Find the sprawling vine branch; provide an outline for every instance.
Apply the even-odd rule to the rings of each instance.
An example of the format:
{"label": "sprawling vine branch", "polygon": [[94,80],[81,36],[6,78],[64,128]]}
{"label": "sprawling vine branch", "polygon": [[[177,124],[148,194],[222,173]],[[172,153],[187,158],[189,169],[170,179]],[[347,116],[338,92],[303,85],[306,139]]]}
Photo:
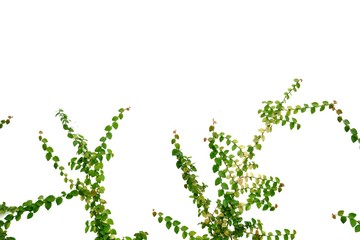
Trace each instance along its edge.
{"label": "sprawling vine branch", "polygon": [[[74,197],[78,197],[85,202],[85,208],[90,214],[90,220],[86,221],[85,226],[85,232],[92,232],[96,234],[95,240],[102,240],[109,239],[121,240],[117,237],[117,232],[112,226],[114,223],[110,216],[111,212],[106,206],[106,201],[101,197],[105,190],[103,184],[105,177],[103,169],[104,164],[104,160],[109,161],[114,155],[112,150],[108,148],[106,142],[112,138],[112,131],[118,129],[118,123],[123,117],[124,112],[131,108],[120,108],[118,114],[112,118],[112,122],[105,127],[105,135],[100,138],[100,143],[92,152],[88,148],[87,141],[81,134],[77,133],[70,125],[71,121],[61,108],[56,114],[60,119],[64,130],[67,131],[67,137],[72,140],[73,146],[77,148],[76,156],[70,159],[67,166],[72,170],[77,170],[84,173],[83,179],[75,179],[70,178],[64,166],[60,164],[61,160],[55,153],[54,149],[43,135],[42,131],[39,132],[39,140],[45,153],[46,161],[53,161],[53,166],[63,178],[64,182],[69,184],[70,191],[66,192],[64,191],[58,196],[51,195],[44,197],[40,195],[36,201],[29,200],[18,206],[13,206],[7,207],[5,201],[0,207],[0,214],[6,214],[4,221],[0,220],[0,240],[14,240],[14,237],[7,236],[7,232],[13,220],[19,221],[24,213],[27,213],[26,217],[29,219],[42,207],[48,210],[55,204],[60,205],[64,199],[70,200]],[[122,238],[128,240],[140,240],[147,239],[147,232],[141,231],[130,237],[127,236]],[[9,124],[11,116],[9,117],[4,123]]]}
{"label": "sprawling vine branch", "polygon": [[[198,216],[202,216],[204,220],[199,223],[202,227],[207,229],[208,234],[201,236],[192,231],[178,220],[174,220],[169,216],[164,217],[162,212],[153,212],[153,216],[158,216],[159,223],[164,220],[168,229],[173,228],[176,234],[181,230],[183,238],[200,240],[235,239],[252,236],[252,239],[262,239],[266,237],[269,240],[273,239],[277,240],[281,237],[285,240],[295,238],[296,232],[285,229],[283,231],[265,232],[262,222],[258,219],[245,220],[242,216],[244,211],[250,211],[252,204],[264,211],[268,210],[273,211],[278,208],[278,204],[274,204],[270,200],[277,192],[281,192],[285,185],[278,178],[254,173],[258,166],[253,159],[257,152],[261,150],[266,134],[272,132],[274,125],[289,125],[290,129],[300,129],[301,125],[293,116],[299,113],[304,113],[308,111],[312,114],[329,109],[335,111],[338,121],[344,124],[345,131],[351,133],[351,142],[360,142],[357,130],[350,127],[350,122],[342,117],[342,111],[335,108],[336,102],[323,101],[322,103],[314,102],[297,106],[286,105],[292,94],[300,88],[301,79],[295,79],[293,84],[284,94],[284,98],[280,101],[263,101],[264,107],[258,111],[264,125],[259,130],[259,134],[255,134],[252,143],[246,146],[238,144],[237,140],[222,132],[215,131],[215,119],[209,128],[210,137],[203,139],[208,142],[210,157],[214,162],[212,170],[217,176],[215,184],[218,188],[218,196],[215,209],[210,212],[209,208],[211,200],[204,197],[206,184],[198,184],[195,165],[190,161],[191,157],[187,156],[180,150],[179,135],[175,132],[172,141],[174,148],[172,153],[177,159],[176,165],[182,172],[183,178],[186,182],[185,187],[192,193],[190,197],[198,208]],[[355,215],[351,214],[351,225],[360,232],[360,223],[354,220]],[[345,216],[341,217],[344,222]]]}

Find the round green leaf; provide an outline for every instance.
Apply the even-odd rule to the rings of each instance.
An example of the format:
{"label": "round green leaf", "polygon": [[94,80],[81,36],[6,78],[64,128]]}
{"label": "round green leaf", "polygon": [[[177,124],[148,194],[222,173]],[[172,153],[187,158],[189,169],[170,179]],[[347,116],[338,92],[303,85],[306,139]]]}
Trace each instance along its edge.
{"label": "round green leaf", "polygon": [[45,208],[48,210],[51,208],[52,204],[51,202],[45,202]]}
{"label": "round green leaf", "polygon": [[59,205],[63,202],[63,198],[61,197],[57,197],[56,200],[56,204]]}
{"label": "round green leaf", "polygon": [[117,122],[113,122],[112,125],[113,128],[116,129],[118,128],[118,123]]}

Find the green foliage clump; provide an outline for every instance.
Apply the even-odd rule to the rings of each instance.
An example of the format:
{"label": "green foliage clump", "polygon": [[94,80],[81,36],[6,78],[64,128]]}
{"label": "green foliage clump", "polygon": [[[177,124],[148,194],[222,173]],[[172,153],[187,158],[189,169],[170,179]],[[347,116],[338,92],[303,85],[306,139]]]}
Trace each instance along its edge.
{"label": "green foliage clump", "polygon": [[336,215],[334,214],[332,214],[333,219],[336,219],[338,215],[340,218],[340,220],[343,224],[347,222],[347,220],[350,224],[353,229],[354,227],[355,232],[360,232],[360,220],[355,219],[355,217],[358,215],[355,213],[350,212],[348,215],[345,215],[344,210],[339,210]]}
{"label": "green foliage clump", "polygon": [[[91,220],[86,221],[85,226],[85,232],[94,232],[97,236],[94,240],[105,240],[109,239],[121,240],[117,237],[117,232],[112,226],[114,223],[110,216],[111,212],[106,206],[106,201],[101,197],[105,190],[103,184],[105,177],[103,169],[104,164],[104,160],[109,161],[114,155],[112,150],[108,148],[107,141],[112,139],[112,131],[118,129],[118,122],[124,117],[124,112],[131,108],[120,108],[118,114],[112,118],[111,124],[105,127],[105,135],[100,138],[100,143],[92,152],[88,148],[87,141],[81,134],[75,133],[74,129],[70,126],[70,121],[64,111],[60,109],[56,115],[60,117],[63,129],[67,132],[67,137],[72,140],[73,146],[77,148],[76,156],[72,158],[68,163],[69,169],[79,171],[85,175],[84,179],[71,179],[68,174],[64,166],[60,165],[60,158],[54,152],[47,139],[43,135],[42,131],[39,132],[39,140],[45,153],[46,161],[53,161],[53,166],[59,173],[65,183],[69,183],[70,190],[64,191],[57,195],[40,196],[35,200],[30,200],[26,201],[19,206],[12,206],[8,207],[5,202],[0,205],[0,214],[7,214],[3,220],[0,220],[0,240],[13,240],[16,238],[7,236],[7,232],[13,220],[19,221],[25,213],[27,219],[31,219],[43,206],[47,211],[55,205],[60,205],[63,201],[78,197],[85,203],[85,210],[89,211]],[[138,240],[147,239],[147,232],[140,231],[132,237],[124,237],[121,239],[130,240],[134,239]],[[9,119],[4,122],[9,124]]]}
{"label": "green foliage clump", "polygon": [[[293,106],[286,104],[293,92],[297,92],[300,87],[301,79],[295,79],[290,88],[285,92],[282,100],[270,101],[263,101],[264,107],[257,111],[264,124],[254,136],[252,142],[247,145],[241,145],[230,135],[215,130],[216,121],[214,119],[209,128],[210,136],[203,140],[208,143],[210,151],[209,157],[213,162],[212,170],[216,177],[214,184],[218,189],[215,207],[211,207],[212,201],[205,196],[206,184],[199,182],[195,174],[197,170],[190,156],[185,155],[181,149],[179,141],[179,135],[175,130],[171,143],[173,147],[172,154],[176,159],[176,167],[181,170],[185,188],[190,192],[190,197],[198,210],[198,216],[203,219],[199,224],[202,228],[207,230],[207,234],[200,235],[179,221],[154,210],[153,215],[160,223],[164,222],[167,229],[172,229],[177,234],[181,234],[183,239],[198,240],[236,240],[244,237],[256,240],[285,240],[294,239],[297,231],[289,229],[266,231],[260,219],[245,219],[243,214],[255,207],[264,211],[274,211],[279,207],[270,200],[286,186],[278,177],[268,176],[254,172],[259,166],[254,160],[257,151],[261,150],[266,134],[272,132],[274,125],[289,126],[290,130],[302,128],[300,124],[294,116],[299,113],[309,112],[312,114],[329,109],[335,112],[339,123],[343,123],[345,132],[350,132],[350,141],[360,143],[358,131],[350,126],[350,121],[343,118],[341,109],[336,108],[337,101],[325,101]],[[24,214],[29,220],[42,208],[49,210],[55,205],[60,205],[63,201],[78,197],[85,203],[85,210],[89,212],[90,218],[85,224],[85,232],[92,232],[96,234],[95,240],[120,240],[117,236],[117,231],[113,228],[114,222],[110,217],[111,212],[106,206],[106,201],[101,197],[105,190],[103,183],[105,179],[105,174],[103,168],[105,160],[109,161],[114,155],[112,150],[108,148],[107,142],[112,139],[112,131],[118,129],[118,123],[123,117],[124,112],[131,108],[121,108],[110,124],[105,127],[105,135],[100,138],[100,144],[91,152],[88,148],[87,141],[81,134],[75,133],[66,114],[60,109],[57,113],[68,138],[72,140],[73,146],[77,149],[76,156],[70,159],[67,169],[60,164],[60,159],[40,130],[38,137],[45,155],[46,160],[52,162],[54,167],[65,182],[69,184],[69,190],[56,195],[40,196],[35,200],[24,201],[20,206],[7,206],[4,201],[0,206],[0,215],[5,215],[4,219],[0,221],[0,240],[14,240],[14,237],[6,236],[13,220],[19,221]],[[338,216],[342,223],[349,222],[356,232],[360,232],[360,220],[356,220],[356,213],[345,215],[342,209],[335,214],[331,214],[335,220]],[[140,231],[132,237],[121,237],[122,240],[146,240],[148,232]],[[78,171],[84,175],[83,179],[71,179],[66,169]],[[10,123],[11,115],[5,120],[0,120],[0,128]]]}
{"label": "green foliage clump", "polygon": [[[312,114],[330,109],[336,112],[338,122],[342,122],[345,126],[345,131],[351,133],[351,142],[360,142],[356,129],[350,127],[350,122],[342,117],[342,111],[335,108],[336,101],[323,101],[322,103],[314,102],[307,104],[292,106],[286,104],[293,92],[297,92],[300,87],[301,79],[295,79],[291,87],[285,92],[282,100],[270,101],[263,101],[264,107],[258,111],[264,125],[253,138],[253,143],[246,145],[239,145],[237,140],[225,133],[215,131],[215,120],[209,128],[210,137],[204,139],[208,144],[210,151],[210,158],[214,162],[212,170],[217,176],[214,184],[218,189],[218,196],[215,209],[210,209],[211,200],[204,196],[207,185],[203,183],[199,183],[195,174],[197,170],[195,166],[191,161],[191,157],[186,155],[180,150],[179,136],[174,130],[174,137],[171,142],[174,147],[171,154],[177,158],[176,167],[182,171],[182,177],[185,182],[184,187],[191,193],[190,197],[198,209],[198,216],[204,219],[198,224],[209,233],[203,235],[199,235],[185,225],[169,216],[165,216],[162,212],[153,211],[153,217],[157,216],[158,223],[164,222],[168,229],[172,228],[176,234],[181,233],[183,239],[198,240],[235,240],[244,237],[250,237],[254,240],[267,239],[267,240],[294,239],[297,231],[288,229],[266,232],[260,219],[243,219],[243,211],[250,211],[253,206],[264,211],[274,211],[279,205],[271,203],[271,198],[285,186],[278,177],[267,176],[262,174],[257,174],[253,171],[258,168],[258,164],[253,160],[257,151],[260,151],[265,140],[265,133],[271,133],[274,125],[288,125],[291,130],[301,128],[300,124],[293,116],[299,113],[304,113],[308,111]],[[356,231],[360,231],[359,222],[354,220],[354,215],[348,215],[352,225]],[[345,219],[343,215],[342,222]]]}

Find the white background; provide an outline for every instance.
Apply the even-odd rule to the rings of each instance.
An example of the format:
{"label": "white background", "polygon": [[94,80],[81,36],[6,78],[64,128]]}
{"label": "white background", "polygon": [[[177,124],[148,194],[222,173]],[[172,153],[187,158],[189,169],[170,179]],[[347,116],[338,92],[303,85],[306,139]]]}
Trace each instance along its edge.
{"label": "white background", "polygon": [[[105,198],[120,236],[132,235],[139,230],[147,231],[150,239],[182,239],[152,217],[152,208],[172,216],[202,234],[206,232],[198,227],[197,210],[184,187],[180,171],[176,169],[170,142],[173,130],[177,128],[184,153],[193,156],[201,180],[210,185],[206,194],[215,201],[217,189],[212,185],[215,179],[207,145],[203,140],[213,117],[218,123],[216,129],[232,135],[245,145],[251,143],[252,137],[262,125],[257,113],[263,100],[282,99],[284,91],[291,85],[294,78],[303,78],[302,88],[291,100],[292,104],[335,99],[354,127],[360,127],[358,82],[360,78],[359,66],[360,60],[359,7],[355,1],[112,1],[0,1],[0,117],[14,116],[12,124],[0,130],[0,201],[6,201],[8,205],[17,205],[41,195],[57,194],[69,188],[45,157],[38,139],[38,131],[42,130],[64,165],[75,155],[75,150],[55,115],[57,109],[63,108],[73,122],[74,128],[88,139],[90,147],[95,147],[118,108],[131,106],[109,145],[116,157],[106,164]],[[303,127],[298,131],[290,131],[288,127],[275,126],[255,159],[260,165],[259,173],[277,176],[286,184],[284,190],[273,199],[280,207],[274,212],[251,212],[246,215],[263,219],[265,231],[287,228],[299,231],[296,239],[356,239],[360,237],[348,224],[342,225],[339,220],[333,220],[330,215],[340,209],[360,213],[359,176],[360,152],[357,144],[352,144],[349,135],[337,121],[335,113],[329,110],[312,116],[309,112],[297,117]],[[24,216],[20,222],[13,222],[8,232],[19,240],[36,239],[95,239],[94,235],[84,233],[84,222],[89,218],[80,199],[74,199],[48,211],[41,209],[30,221]]]}

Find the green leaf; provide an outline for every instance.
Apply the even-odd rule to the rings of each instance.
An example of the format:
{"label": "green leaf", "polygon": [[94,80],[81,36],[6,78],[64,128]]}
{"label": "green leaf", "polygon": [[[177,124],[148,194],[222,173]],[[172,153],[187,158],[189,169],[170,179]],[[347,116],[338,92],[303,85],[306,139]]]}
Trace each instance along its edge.
{"label": "green leaf", "polygon": [[350,131],[352,135],[357,135],[358,133],[356,129],[354,128],[353,127]]}
{"label": "green leaf", "polygon": [[166,225],[167,229],[170,229],[172,225],[173,224],[169,221],[165,223],[167,224]]}
{"label": "green leaf", "polygon": [[355,213],[349,213],[348,216],[349,219],[354,219],[355,218],[357,214]]}
{"label": "green leaf", "polygon": [[[10,227],[11,222],[10,221],[6,221],[4,225],[6,230],[7,229]],[[7,237],[7,239],[8,239],[8,238]]]}
{"label": "green leaf", "polygon": [[[73,196],[74,196],[74,197],[78,195],[79,191],[78,193],[78,190],[75,189],[73,190],[68,194]],[[103,176],[102,174],[101,176]]]}
{"label": "green leaf", "polygon": [[180,229],[178,226],[176,226],[174,227],[174,231],[177,235]]}
{"label": "green leaf", "polygon": [[29,212],[27,216],[27,219],[31,219],[33,216],[33,212]]}
{"label": "green leaf", "polygon": [[193,236],[197,233],[194,231],[190,231],[189,234],[191,236]]}
{"label": "green leaf", "polygon": [[181,230],[184,231],[188,230],[188,227],[187,226],[183,226],[182,225]]}
{"label": "green leaf", "polygon": [[176,166],[178,169],[182,166],[182,162],[180,160],[176,162]]}
{"label": "green leaf", "polygon": [[112,126],[114,129],[118,129],[118,123],[117,122],[113,122],[112,125]]}
{"label": "green leaf", "polygon": [[15,217],[16,221],[19,221],[21,219],[21,215],[19,214]]}
{"label": "green leaf", "polygon": [[349,120],[345,119],[344,118],[343,122],[345,125],[349,125],[350,124]]}
{"label": "green leaf", "polygon": [[55,197],[53,195],[50,195],[44,199],[46,200],[44,201],[51,202],[55,201]]}
{"label": "green leaf", "polygon": [[311,109],[311,114],[315,113],[316,109],[315,107],[311,107],[310,111]]}
{"label": "green leaf", "polygon": [[295,123],[294,122],[290,122],[290,128],[291,130],[295,127]]}
{"label": "green leaf", "polygon": [[56,200],[56,204],[59,205],[63,202],[63,198],[61,197],[57,197]]}
{"label": "green leaf", "polygon": [[343,216],[344,212],[344,210],[339,210],[337,214],[339,216]]}
{"label": "green leaf", "polygon": [[107,132],[106,135],[106,136],[108,139],[112,139],[112,133],[111,132]]}
{"label": "green leaf", "polygon": [[360,232],[360,225],[357,225],[355,228],[355,232]]}
{"label": "green leaf", "polygon": [[45,208],[48,210],[51,208],[52,204],[51,202],[45,202]]}
{"label": "green leaf", "polygon": [[217,153],[216,151],[212,151],[210,154],[210,158],[213,159],[214,159]]}
{"label": "green leaf", "polygon": [[175,149],[172,150],[172,155],[175,156],[176,156],[181,153],[179,150]]}
{"label": "green leaf", "polygon": [[187,232],[184,231],[182,234],[182,238],[185,239],[187,236]]}
{"label": "green leaf", "polygon": [[45,151],[47,151],[47,146],[44,142],[44,144],[42,144],[42,149]]}
{"label": "green leaf", "polygon": [[108,124],[105,128],[105,131],[111,131],[112,129],[113,128],[109,125]]}
{"label": "green leaf", "polygon": [[46,155],[46,159],[49,161],[52,157],[52,156],[51,152],[47,152]]}
{"label": "green leaf", "polygon": [[212,132],[214,130],[214,126],[212,125],[209,127],[209,131]]}
{"label": "green leaf", "polygon": [[212,169],[215,174],[219,169],[219,166],[215,164],[216,165],[213,165]]}
{"label": "green leaf", "polygon": [[222,184],[222,180],[219,176],[217,179],[216,177],[215,184],[216,186],[220,184],[221,182]]}
{"label": "green leaf", "polygon": [[350,130],[350,126],[348,125],[347,124],[344,128],[345,132],[348,132]]}
{"label": "green leaf", "polygon": [[347,220],[347,219],[345,216],[341,216],[340,221],[344,224]]}
{"label": "green leaf", "polygon": [[258,143],[255,145],[255,146],[257,150],[261,150],[262,149],[262,145]]}
{"label": "green leaf", "polygon": [[350,220],[350,225],[353,227],[355,227],[357,223],[358,222],[354,219],[350,219],[349,222]]}
{"label": "green leaf", "polygon": [[358,140],[358,136],[356,135],[352,135],[351,137],[351,141],[354,143]]}
{"label": "green leaf", "polygon": [[314,102],[311,104],[315,107],[318,107],[320,105],[316,102]]}
{"label": "green leaf", "polygon": [[226,184],[228,183],[222,183],[221,186],[221,188],[225,190],[229,189],[228,185]]}
{"label": "green leaf", "polygon": [[219,189],[218,191],[218,195],[220,198],[223,194],[224,196],[224,190],[223,189]]}
{"label": "green leaf", "polygon": [[175,143],[174,147],[179,150],[180,148],[180,144],[179,143]]}
{"label": "green leaf", "polygon": [[5,220],[10,221],[14,219],[14,218],[13,214],[10,214],[6,216],[5,219]]}
{"label": "green leaf", "polygon": [[215,161],[216,165],[222,166],[220,165],[222,165],[222,161],[221,158],[216,158]]}

